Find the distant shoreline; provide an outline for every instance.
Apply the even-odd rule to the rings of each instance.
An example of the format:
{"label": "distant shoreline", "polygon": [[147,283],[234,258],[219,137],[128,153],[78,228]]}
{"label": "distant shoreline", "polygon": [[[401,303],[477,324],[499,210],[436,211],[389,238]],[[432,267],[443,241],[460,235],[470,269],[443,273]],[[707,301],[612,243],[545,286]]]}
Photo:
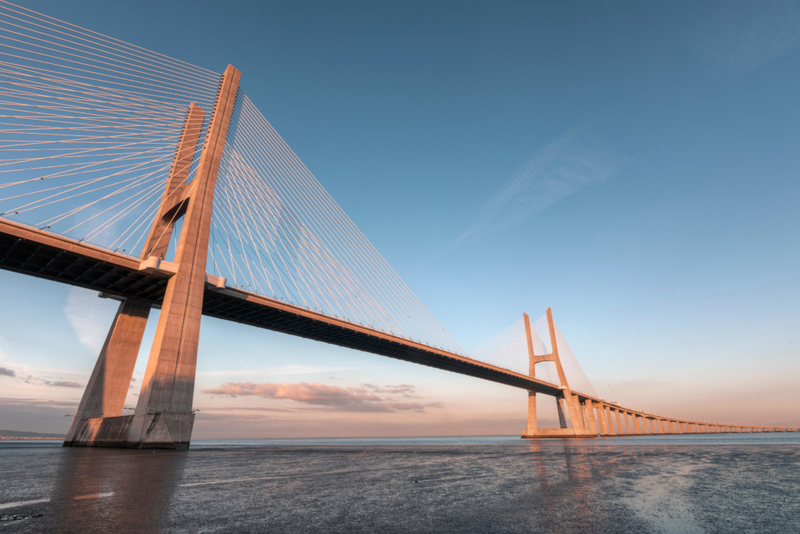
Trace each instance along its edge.
{"label": "distant shoreline", "polygon": [[29,436],[4,436],[0,435],[0,441],[8,441],[31,440],[64,440],[64,437],[51,437]]}
{"label": "distant shoreline", "polygon": [[4,429],[0,429],[0,441],[17,440],[63,440],[66,436],[62,434],[48,433],[40,433],[28,431],[16,431]]}

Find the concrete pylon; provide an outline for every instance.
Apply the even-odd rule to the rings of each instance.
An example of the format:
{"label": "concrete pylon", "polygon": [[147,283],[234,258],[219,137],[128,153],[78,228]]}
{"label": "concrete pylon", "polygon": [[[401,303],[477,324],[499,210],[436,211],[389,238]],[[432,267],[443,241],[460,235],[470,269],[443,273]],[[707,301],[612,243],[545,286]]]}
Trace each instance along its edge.
{"label": "concrete pylon", "polygon": [[122,407],[129,385],[149,313],[150,303],[126,301],[121,304],[65,442],[64,446],[98,446],[188,449],[194,420],[192,409],[196,362],[206,274],[206,262],[216,179],[235,102],[241,73],[229,65],[222,77],[217,98],[195,176],[190,185],[186,183],[204,120],[204,111],[194,103],[190,106],[159,210],[142,251],[142,259],[157,263],[164,258],[176,220],[185,217],[175,256],[176,273],[169,279],[136,411],[133,416],[121,416]]}
{"label": "concrete pylon", "polygon": [[[124,421],[112,419],[121,417],[151,306],[150,302],[128,299],[121,302],[65,440],[64,446],[81,445],[110,445],[119,440],[119,430]],[[140,256],[144,260],[154,253],[162,259],[170,241],[174,224],[178,217],[177,211],[170,213],[169,206],[177,205],[192,164],[204,118],[204,110],[192,102],[189,108],[170,171],[160,207]]]}
{"label": "concrete pylon", "polygon": [[[561,393],[556,399],[560,429],[537,429],[536,396],[530,392],[528,398],[528,427],[523,432],[522,437],[597,437],[596,427],[592,423],[593,419],[586,419],[585,423],[579,397],[572,394],[560,360],[551,309],[549,307],[546,313],[547,317],[551,344],[551,354],[535,356],[533,350],[530,322],[527,314],[523,314],[529,355],[529,375],[535,378],[535,364],[540,362],[551,361],[555,364],[559,378]],[[573,428],[568,428],[565,415],[564,404]],[[592,416],[587,413],[587,417]]]}

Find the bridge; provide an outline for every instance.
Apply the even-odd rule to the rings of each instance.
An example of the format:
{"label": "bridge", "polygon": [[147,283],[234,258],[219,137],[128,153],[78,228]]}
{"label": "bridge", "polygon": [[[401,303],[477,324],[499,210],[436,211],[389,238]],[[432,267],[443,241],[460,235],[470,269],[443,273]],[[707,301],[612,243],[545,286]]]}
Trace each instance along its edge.
{"label": "bridge", "polygon": [[[275,131],[240,87],[241,72],[229,65],[221,75],[0,0],[0,268],[93,290],[120,304],[63,445],[183,449],[189,446],[195,416],[192,407],[201,318],[205,315],[449,371],[528,391],[528,423],[521,436],[529,438],[736,432],[799,431],[795,428],[714,424],[647,413],[598,397],[548,311],[533,324],[527,315],[474,352],[465,353],[396,274]],[[151,308],[161,309],[137,405],[132,415],[121,415]],[[560,429],[537,428],[538,395],[556,398]]]}

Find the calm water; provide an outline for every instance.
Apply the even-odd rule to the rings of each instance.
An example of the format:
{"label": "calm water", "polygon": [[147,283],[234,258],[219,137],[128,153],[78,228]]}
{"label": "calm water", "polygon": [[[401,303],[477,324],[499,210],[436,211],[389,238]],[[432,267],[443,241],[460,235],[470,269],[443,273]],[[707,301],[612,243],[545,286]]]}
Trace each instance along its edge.
{"label": "calm water", "polygon": [[512,437],[292,440],[198,440],[184,453],[98,449],[63,449],[58,442],[0,442],[0,533],[33,532],[387,532],[724,533],[800,533],[800,433],[749,435],[530,441]]}

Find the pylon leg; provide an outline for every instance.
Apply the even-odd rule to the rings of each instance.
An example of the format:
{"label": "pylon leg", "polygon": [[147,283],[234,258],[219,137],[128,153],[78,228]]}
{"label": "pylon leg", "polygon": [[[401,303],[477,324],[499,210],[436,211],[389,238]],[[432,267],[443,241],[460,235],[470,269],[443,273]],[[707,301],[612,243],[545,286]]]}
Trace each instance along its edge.
{"label": "pylon leg", "polygon": [[215,184],[239,84],[240,73],[230,65],[223,75],[217,100],[194,181],[175,257],[178,272],[169,279],[134,418],[128,433],[128,446],[143,448],[162,447],[180,449],[188,448],[194,421],[192,406],[200,326],[205,288],[206,266]]}
{"label": "pylon leg", "polygon": [[151,306],[148,302],[129,299],[120,304],[117,312],[64,442],[64,446],[101,446],[123,441],[125,432],[124,422],[119,421],[132,376]]}

